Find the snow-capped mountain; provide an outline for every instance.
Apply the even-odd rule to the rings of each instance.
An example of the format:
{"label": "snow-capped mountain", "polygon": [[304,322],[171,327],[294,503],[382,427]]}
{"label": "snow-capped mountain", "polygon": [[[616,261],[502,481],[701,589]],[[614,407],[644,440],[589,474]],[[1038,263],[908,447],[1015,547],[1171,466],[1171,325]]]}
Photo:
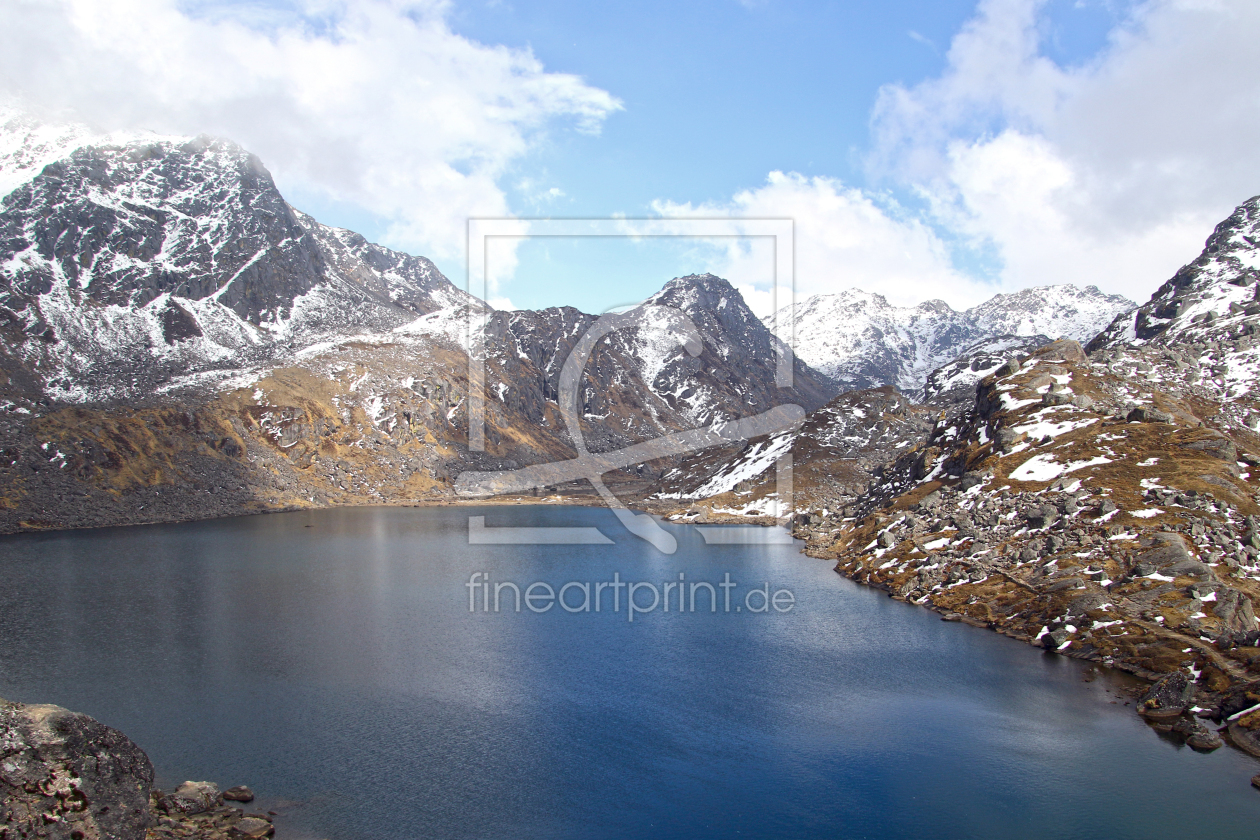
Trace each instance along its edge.
{"label": "snow-capped mountain", "polygon": [[206,138],[101,138],[73,128],[45,128],[17,118],[5,122],[2,165],[8,191],[0,209],[0,322],[8,354],[55,400],[103,400],[145,394],[176,377],[264,362],[331,336],[391,329],[437,309],[471,301],[427,260],[369,244],[359,235],[327,227],[288,206],[259,159],[229,141]]}
{"label": "snow-capped mountain", "polygon": [[[815,295],[795,308],[795,353],[810,365],[834,379],[843,391],[891,384],[908,393],[920,393],[930,373],[979,342],[1003,336],[1029,337],[1040,335],[1089,340],[1121,313],[1131,310],[1135,304],[1120,296],[1104,294],[1092,285],[1083,289],[1068,284],[1030,289],[996,297],[960,313],[937,299],[911,307],[892,306],[883,296],[853,289],[834,295]],[[790,323],[792,314],[786,306],[776,316],[782,330]],[[767,325],[777,322],[767,316]]]}
{"label": "snow-capped mountain", "polygon": [[727,280],[708,274],[673,279],[644,303],[667,307],[685,314],[697,328],[704,345],[701,354],[691,357],[676,341],[663,334],[660,326],[639,328],[633,351],[647,386],[696,424],[710,422],[718,416],[732,417],[759,412],[782,402],[796,401],[808,410],[823,405],[835,393],[831,383],[799,359],[794,359],[792,388],[778,388],[775,383],[778,341],[748,307],[740,294]]}
{"label": "snow-capped mountain", "polygon": [[[792,387],[780,389],[775,382],[777,341],[749,309],[738,291],[726,280],[707,274],[675,278],[644,303],[644,316],[635,325],[612,332],[598,344],[584,370],[580,407],[588,440],[600,448],[656,437],[665,432],[688,429],[759,413],[784,403],[796,403],[809,411],[822,405],[835,393],[828,379],[795,359]],[[504,400],[557,400],[562,370],[577,341],[599,318],[567,307],[495,313],[490,320],[490,357],[505,385]],[[689,323],[701,344],[694,357],[684,345]],[[534,405],[527,412],[541,420],[544,406]]]}
{"label": "snow-capped mountain", "polygon": [[[1155,292],[1151,299],[1134,312],[1120,316],[1088,346],[1092,354],[1129,347],[1151,347],[1183,371],[1194,371],[1191,375],[1202,386],[1214,390],[1220,398],[1233,402],[1260,397],[1260,284],[1260,195],[1245,202],[1215,228],[1199,257],[1181,269]],[[1260,416],[1249,406],[1254,427],[1260,428]]]}
{"label": "snow-capped mountain", "polygon": [[[283,506],[406,499],[451,493],[454,478],[468,469],[497,470],[572,457],[574,440],[559,405],[561,373],[575,345],[598,318],[570,308],[501,313],[454,287],[429,260],[372,244],[354,232],[327,227],[287,204],[259,158],[223,139],[97,134],[81,127],[42,125],[24,117],[4,116],[0,127],[0,326],[0,483],[17,494],[0,501],[0,530],[185,518]],[[704,275],[674,279],[650,300],[639,323],[625,323],[594,345],[581,374],[580,423],[586,444],[595,452],[762,412],[788,402],[815,409],[835,393],[830,381],[797,359],[792,388],[780,388],[775,381],[777,341],[724,279]],[[485,320],[485,452],[470,451],[469,348],[470,310]],[[620,479],[641,482],[651,469]]]}
{"label": "snow-capped mountain", "polygon": [[[1047,650],[1120,668],[1157,683],[1134,706],[1195,749],[1212,750],[1223,744],[1204,718],[1225,724],[1232,743],[1260,756],[1260,719],[1244,717],[1260,674],[1256,605],[1260,599],[1260,196],[1241,205],[1210,237],[1202,254],[1173,277],[1139,311],[1122,313],[1085,349],[1075,341],[1020,335],[1020,329],[1059,332],[1020,315],[1021,306],[992,300],[983,315],[988,325],[1015,331],[980,343],[929,375],[925,389],[931,405],[902,409],[880,392],[852,391],[807,416],[800,428],[682,465],[692,472],[667,475],[673,493],[657,511],[678,520],[764,518],[787,513],[773,496],[775,461],[790,454],[794,471],[791,523],[807,554],[834,561],[837,572],[958,621],[989,628]],[[836,481],[853,457],[866,458],[865,483]],[[818,433],[835,431],[848,452],[826,445]],[[878,406],[887,416],[883,425],[870,423]],[[920,310],[920,323],[941,313]]]}

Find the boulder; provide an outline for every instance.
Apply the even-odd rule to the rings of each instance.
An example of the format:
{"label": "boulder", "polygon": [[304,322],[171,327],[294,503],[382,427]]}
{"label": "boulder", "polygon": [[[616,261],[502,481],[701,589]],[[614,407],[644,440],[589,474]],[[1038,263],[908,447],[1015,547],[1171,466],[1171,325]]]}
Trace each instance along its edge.
{"label": "boulder", "polygon": [[1147,718],[1156,719],[1167,719],[1180,716],[1190,705],[1194,689],[1193,684],[1184,672],[1176,671],[1166,675],[1156,682],[1140,700],[1138,706],[1138,712]]}
{"label": "boulder", "polygon": [[1139,555],[1135,560],[1139,563],[1148,564],[1160,570],[1185,561],[1194,561],[1194,557],[1190,552],[1183,537],[1179,534],[1172,532],[1161,532],[1153,535],[1148,543],[1149,550]]}
{"label": "boulder", "polygon": [[1209,752],[1223,746],[1223,741],[1217,733],[1209,728],[1198,717],[1183,716],[1173,725],[1172,730],[1186,738],[1187,745],[1199,752]]}
{"label": "boulder", "polygon": [[242,819],[233,826],[229,834],[230,838],[257,840],[274,836],[274,826],[269,822],[259,817],[249,816]]}
{"label": "boulder", "polygon": [[155,772],[146,754],[123,734],[87,716],[52,705],[23,705],[0,700],[0,836],[16,838],[45,838],[49,840],[84,840],[88,838],[140,840],[150,825],[149,799]]}
{"label": "boulder", "polygon": [[1238,461],[1238,451],[1236,445],[1229,439],[1222,437],[1212,437],[1183,444],[1183,448],[1199,451],[1219,460],[1225,461],[1232,465]]}
{"label": "boulder", "polygon": [[983,484],[989,477],[987,473],[980,471],[968,471],[963,474],[960,483],[960,488],[964,491],[976,486]]}
{"label": "boulder", "polygon": [[1077,576],[1072,576],[1055,582],[1046,588],[1044,592],[1053,593],[1073,589],[1077,589],[1085,585],[1084,579]]}
{"label": "boulder", "polygon": [[1174,419],[1171,413],[1152,407],[1141,406],[1133,409],[1126,414],[1126,420],[1133,422],[1161,423],[1172,424]]}
{"label": "boulder", "polygon": [[1024,383],[1025,388],[1036,391],[1042,388],[1048,388],[1055,384],[1056,380],[1052,376],[1047,373],[1037,373]]}
{"label": "boulder", "polygon": [[1082,616],[1091,611],[1099,609],[1110,600],[1102,592],[1089,592],[1073,600],[1068,606],[1067,610],[1069,614],[1073,615]]}
{"label": "boulder", "polygon": [[1009,359],[997,369],[994,374],[996,378],[1001,378],[1012,375],[1020,370],[1021,366],[1017,359]]}
{"label": "boulder", "polygon": [[1087,356],[1079,342],[1069,339],[1061,338],[1032,352],[1031,357],[1040,359],[1082,363],[1087,361]]}
{"label": "boulder", "polygon": [[1228,726],[1226,730],[1232,743],[1240,749],[1256,757],[1260,757],[1260,733],[1244,727],[1237,721],[1233,721]]}
{"label": "boulder", "polygon": [[168,813],[189,815],[202,813],[212,808],[219,803],[219,790],[215,783],[186,781],[173,792],[164,795],[159,802],[159,807]]}
{"label": "boulder", "polygon": [[996,441],[1000,449],[1005,450],[1009,450],[1027,438],[1026,433],[1017,431],[1014,429],[1004,428],[997,431],[996,436]]}
{"label": "boulder", "polygon": [[1253,607],[1251,600],[1246,594],[1236,589],[1224,587],[1217,594],[1217,602],[1213,610],[1214,614],[1219,617],[1227,630],[1234,634],[1245,634],[1255,631],[1256,625]]}
{"label": "boulder", "polygon": [[234,786],[224,791],[222,795],[223,799],[228,801],[243,802],[250,802],[254,800],[254,795],[251,789],[246,786]]}
{"label": "boulder", "polygon": [[1042,637],[1042,646],[1048,650],[1056,650],[1061,647],[1071,639],[1071,633],[1065,629],[1062,628],[1049,632]]}
{"label": "boulder", "polygon": [[1174,577],[1192,577],[1204,580],[1213,580],[1215,576],[1211,568],[1194,557],[1190,552],[1183,537],[1179,534],[1171,532],[1163,532],[1152,535],[1147,545],[1154,546],[1136,558],[1135,575],[1138,568],[1147,568]]}
{"label": "boulder", "polygon": [[1034,507],[1030,509],[1024,514],[1024,518],[1030,528],[1038,529],[1048,527],[1058,519],[1059,513],[1055,507],[1047,504]]}

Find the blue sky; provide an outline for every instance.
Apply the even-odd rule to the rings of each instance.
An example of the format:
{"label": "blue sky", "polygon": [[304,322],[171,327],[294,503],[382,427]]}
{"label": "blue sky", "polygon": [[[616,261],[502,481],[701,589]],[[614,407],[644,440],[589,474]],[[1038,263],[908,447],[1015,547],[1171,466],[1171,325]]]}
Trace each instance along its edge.
{"label": "blue sky", "polygon": [[[964,2],[809,3],[768,0],[617,4],[463,0],[288,0],[268,3],[161,0],[0,0],[8,25],[0,37],[2,90],[34,111],[100,126],[231,137],[262,156],[291,202],[328,223],[349,227],[387,245],[433,257],[452,279],[462,283],[467,217],[745,216],[795,219],[797,297],[860,286],[904,305],[939,297],[958,307],[1033,285],[1071,281],[1142,299],[1198,251],[1213,225],[1260,188],[1260,83],[1249,61],[1260,33],[1260,4],[1242,0],[983,0]],[[731,278],[759,312],[770,305],[766,254],[726,242],[533,240],[498,260],[497,306],[570,305],[594,312],[646,297],[674,275],[707,269]]]}
{"label": "blue sky", "polygon": [[[519,1],[456,3],[449,17],[453,30],[477,41],[530,50],[551,71],[575,74],[618,97],[624,107],[607,117],[598,136],[556,129],[502,178],[513,214],[524,216],[652,216],[654,201],[717,203],[739,191],[760,186],[775,169],[891,190],[901,201],[915,203],[914,194],[866,175],[864,163],[870,142],[869,117],[880,87],[891,82],[912,84],[940,72],[953,34],[975,13],[974,2],[925,2],[739,3],[732,0],[606,4]],[[515,276],[500,292],[522,309],[565,304],[595,312],[653,294],[668,277],[714,269],[711,251],[671,240],[625,243],[575,239],[523,242]],[[1113,3],[1060,1],[1047,5],[1041,25],[1048,51],[1068,66],[1091,60],[1122,15]],[[958,248],[953,258],[987,280],[991,267],[975,249]],[[387,237],[384,226],[349,214],[344,223],[370,225],[377,237]],[[340,207],[330,206],[320,217],[338,224]],[[454,278],[462,268],[454,260],[442,265]]]}

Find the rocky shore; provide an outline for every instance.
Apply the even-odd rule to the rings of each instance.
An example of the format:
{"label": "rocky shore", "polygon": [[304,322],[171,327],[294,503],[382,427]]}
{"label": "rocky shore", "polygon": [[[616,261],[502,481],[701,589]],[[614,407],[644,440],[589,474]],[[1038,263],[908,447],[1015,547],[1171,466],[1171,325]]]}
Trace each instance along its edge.
{"label": "rocky shore", "polygon": [[192,840],[258,840],[274,836],[273,813],[247,812],[238,805],[254,801],[253,792],[241,785],[221,792],[214,783],[189,781],[166,793],[153,787],[154,771],[148,756],[125,735],[87,716],[56,706],[13,703],[0,699],[0,840],[166,840],[171,837]]}
{"label": "rocky shore", "polygon": [[790,523],[811,556],[833,559],[839,573],[906,601],[933,609],[946,619],[991,629],[1046,650],[1129,672],[1154,684],[1135,704],[1151,725],[1199,749],[1216,749],[1224,739],[1260,758],[1260,627],[1252,605],[1260,595],[1260,468],[1255,435],[1224,436],[1202,418],[1219,422],[1220,405],[1201,389],[1168,387],[1183,358],[1170,354],[1134,353],[1125,360],[1165,387],[1143,393],[1130,373],[1106,358],[1090,359],[1075,342],[1057,342],[1003,367],[981,383],[972,408],[939,422],[927,440],[876,477],[866,494],[848,508],[795,514]]}

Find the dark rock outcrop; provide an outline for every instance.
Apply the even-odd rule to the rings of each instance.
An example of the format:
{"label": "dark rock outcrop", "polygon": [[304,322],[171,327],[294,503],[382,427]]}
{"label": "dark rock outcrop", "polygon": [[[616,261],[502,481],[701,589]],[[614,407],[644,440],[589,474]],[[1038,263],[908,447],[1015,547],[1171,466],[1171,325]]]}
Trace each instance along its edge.
{"label": "dark rock outcrop", "polygon": [[141,840],[151,822],[149,803],[153,777],[153,767],[144,752],[121,733],[86,716],[53,705],[26,705],[0,701],[0,840]]}
{"label": "dark rock outcrop", "polygon": [[1193,695],[1194,685],[1183,672],[1175,671],[1159,679],[1141,699],[1138,708],[1139,712],[1145,716],[1154,719],[1178,717],[1189,707]]}

